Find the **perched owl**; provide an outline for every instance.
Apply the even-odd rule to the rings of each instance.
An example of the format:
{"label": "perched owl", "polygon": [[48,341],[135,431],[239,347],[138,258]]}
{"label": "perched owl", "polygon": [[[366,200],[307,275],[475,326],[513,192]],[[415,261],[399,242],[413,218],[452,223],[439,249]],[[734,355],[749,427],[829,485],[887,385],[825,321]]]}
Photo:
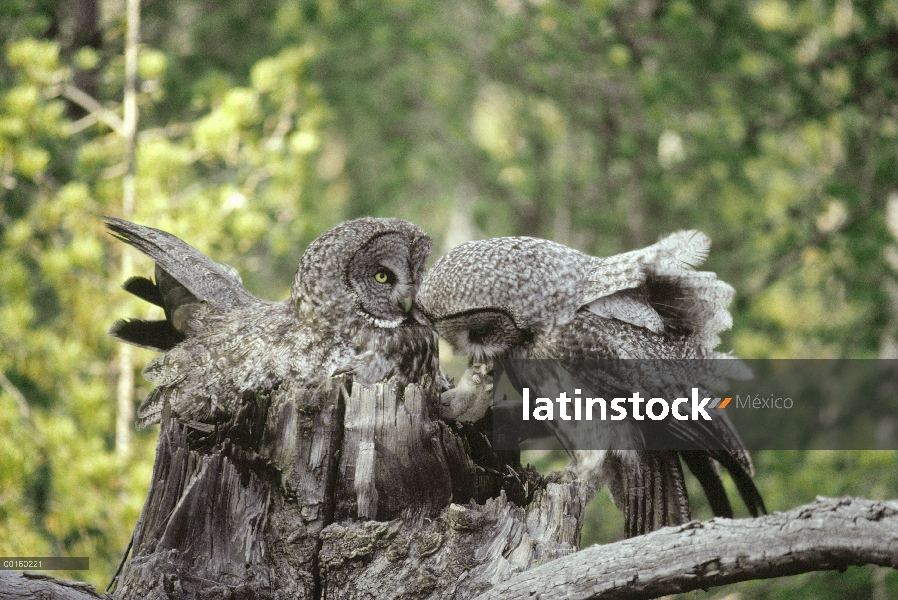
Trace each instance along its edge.
{"label": "perched owl", "polygon": [[347,373],[366,385],[395,376],[406,382],[418,381],[425,373],[433,378],[438,371],[436,335],[412,306],[432,244],[427,234],[411,223],[395,218],[363,218],[341,223],[312,242],[302,256],[288,301],[276,302],[257,299],[246,290],[235,270],[212,260],[169,233],[108,217],[107,228],[117,237],[155,260],[155,281],[135,276],[124,283],[125,290],[164,309],[164,321],[118,320],[109,333],[124,342],[164,352],[147,366],[143,374],[157,385],[138,409],[139,428],[158,422],[166,401],[178,418],[199,428],[234,415],[245,392],[270,389],[286,381],[297,386],[313,386],[335,374]]}
{"label": "perched owl", "polygon": [[[465,243],[444,255],[424,278],[416,302],[440,334],[459,352],[471,357],[471,365],[457,388],[444,393],[444,415],[465,421],[476,421],[486,412],[491,396],[485,371],[494,359],[682,359],[730,357],[712,350],[719,344],[719,333],[733,325],[727,308],[735,291],[712,273],[692,270],[706,258],[711,239],[697,231],[681,231],[646,248],[606,258],[596,258],[551,241],[526,237],[500,238]],[[716,515],[732,516],[732,509],[720,479],[718,463],[729,470],[751,514],[765,512],[763,501],[752,479],[753,467],[745,447],[725,416],[706,427],[687,429],[677,420],[662,421],[670,437],[697,441],[702,450],[680,451],[572,451],[575,473],[606,482],[618,507],[624,512],[628,535],[637,535],[664,525],[681,523],[691,518],[681,464],[685,462],[701,483]],[[647,428],[632,435],[653,435],[654,422],[632,422],[627,426]]]}

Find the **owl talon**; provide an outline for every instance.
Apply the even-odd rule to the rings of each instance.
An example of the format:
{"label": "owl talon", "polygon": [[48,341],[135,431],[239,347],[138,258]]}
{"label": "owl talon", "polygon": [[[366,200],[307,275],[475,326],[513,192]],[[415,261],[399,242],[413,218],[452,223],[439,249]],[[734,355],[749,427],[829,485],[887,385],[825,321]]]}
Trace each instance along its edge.
{"label": "owl talon", "polygon": [[470,369],[476,374],[474,375],[486,376],[492,371],[491,366],[484,363],[475,362],[471,364]]}
{"label": "owl talon", "polygon": [[466,370],[458,382],[458,386],[445,392],[441,396],[441,418],[462,422],[475,422],[481,419],[492,404],[493,396],[493,382],[487,365],[479,364],[474,364]]}

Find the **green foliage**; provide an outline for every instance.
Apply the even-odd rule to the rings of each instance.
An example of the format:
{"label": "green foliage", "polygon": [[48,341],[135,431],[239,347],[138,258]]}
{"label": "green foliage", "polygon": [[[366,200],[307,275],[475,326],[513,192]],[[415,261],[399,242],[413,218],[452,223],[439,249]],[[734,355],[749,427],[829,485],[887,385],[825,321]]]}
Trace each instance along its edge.
{"label": "green foliage", "polygon": [[[132,455],[124,458],[114,453],[116,344],[103,333],[117,317],[142,314],[147,308],[117,289],[130,273],[118,272],[120,246],[102,231],[101,216],[120,212],[123,139],[105,120],[92,118],[65,101],[76,71],[102,65],[102,76],[112,90],[121,84],[121,28],[109,27],[103,52],[81,48],[67,65],[59,39],[22,36],[6,41],[0,92],[0,153],[3,157],[3,202],[0,211],[0,276],[3,331],[0,370],[6,377],[1,395],[4,438],[0,475],[4,491],[0,499],[0,552],[4,555],[55,555],[90,556],[92,569],[87,573],[62,573],[104,587],[113,573],[145,499],[154,450],[154,431],[139,434]],[[269,56],[257,56],[245,85],[228,84],[214,92],[198,87],[196,101],[178,115],[157,112],[170,91],[163,81],[177,56],[167,48],[144,48],[140,60],[142,126],[137,153],[137,221],[175,231],[204,251],[239,268],[261,293],[286,294],[303,243],[340,220],[339,208],[313,201],[315,153],[327,112],[303,72],[314,53],[310,47],[288,47]],[[120,87],[99,101],[119,114]],[[151,360],[151,352],[137,351],[137,369]],[[151,273],[151,264],[141,259],[135,272]],[[150,388],[138,375],[141,397]]]}
{"label": "green foliage", "polygon": [[[284,298],[304,244],[338,221],[363,214],[400,216],[419,223],[437,239],[437,250],[479,235],[537,235],[601,255],[630,249],[680,227],[706,230],[716,242],[708,266],[736,287],[735,326],[725,345],[745,357],[869,357],[898,355],[896,157],[898,153],[898,8],[894,2],[676,0],[672,2],[424,2],[393,0],[385,2],[160,0],[144,6],[140,70],[137,206],[133,219],[174,232],[213,257],[237,266],[251,290],[265,297]],[[105,10],[99,43],[74,42],[75,16],[68,3],[9,1],[0,5],[0,29],[4,36],[0,66],[0,371],[5,379],[0,398],[0,554],[90,555],[91,572],[66,575],[106,585],[143,503],[156,432],[139,433],[131,457],[114,454],[116,345],[103,334],[116,317],[146,314],[148,309],[119,290],[122,247],[102,232],[100,216],[121,213],[123,141],[105,116],[72,101],[66,87],[88,81],[96,101],[121,118],[124,16]],[[893,453],[777,453],[758,455],[759,483],[771,509],[785,509],[823,494],[898,497]],[[746,598],[898,596],[896,576],[865,568],[738,587]],[[620,518],[603,492],[587,518],[583,542],[608,541],[620,534]],[[152,266],[140,258],[133,274],[148,274]],[[137,350],[136,370],[153,355]],[[149,389],[138,374],[139,398]],[[544,456],[542,468],[559,467]]]}

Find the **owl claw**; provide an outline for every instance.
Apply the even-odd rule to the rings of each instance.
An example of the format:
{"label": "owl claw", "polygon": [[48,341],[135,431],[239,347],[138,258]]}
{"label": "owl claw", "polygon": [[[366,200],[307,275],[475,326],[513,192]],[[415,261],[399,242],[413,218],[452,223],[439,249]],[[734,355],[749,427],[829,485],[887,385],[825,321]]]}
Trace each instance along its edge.
{"label": "owl claw", "polygon": [[485,363],[473,362],[469,368],[477,375],[482,376],[488,376],[491,372],[491,366]]}
{"label": "owl claw", "polygon": [[445,392],[441,396],[441,418],[463,422],[475,422],[481,419],[492,404],[493,396],[493,382],[489,367],[483,364],[475,363],[468,368],[460,379],[456,387]]}

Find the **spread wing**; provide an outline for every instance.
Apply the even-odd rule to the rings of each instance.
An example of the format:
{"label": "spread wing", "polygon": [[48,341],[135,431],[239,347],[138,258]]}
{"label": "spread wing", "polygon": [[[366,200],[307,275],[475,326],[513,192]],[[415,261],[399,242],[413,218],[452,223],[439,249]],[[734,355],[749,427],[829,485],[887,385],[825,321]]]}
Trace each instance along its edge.
{"label": "spread wing", "polygon": [[734,296],[734,288],[717,278],[713,272],[693,270],[704,261],[710,248],[710,237],[698,231],[692,230],[674,233],[646,248],[606,258],[595,258],[582,294],[582,305],[599,316],[617,319],[646,328],[657,333],[664,332],[688,335],[692,343],[711,350],[720,343],[719,333],[732,327],[732,320],[728,307]]}
{"label": "spread wing", "polygon": [[190,335],[195,313],[205,305],[218,309],[225,309],[246,305],[258,300],[245,289],[238,273],[232,267],[215,262],[178,238],[166,232],[111,217],[105,217],[106,226],[115,237],[136,248],[155,261],[155,282],[143,277],[132,277],[122,286],[125,290],[165,310],[166,319],[154,321],[135,319],[121,319],[112,326],[110,334],[123,342],[156,350],[169,350]]}
{"label": "spread wing", "polygon": [[[593,342],[599,342],[601,348],[569,348],[567,355],[645,359],[726,359],[732,356],[713,351],[720,342],[719,334],[733,325],[728,308],[735,291],[713,273],[693,270],[708,256],[711,240],[706,234],[692,230],[674,233],[646,248],[606,258],[596,258],[582,294],[583,307],[569,327],[589,330],[596,329],[602,334],[588,337]],[[642,435],[667,436],[691,446],[708,450],[683,450],[678,455],[700,482],[716,515],[732,516],[732,509],[720,479],[719,464],[729,471],[749,511],[754,515],[767,511],[752,478],[753,466],[742,441],[724,414],[707,426],[690,421],[688,427],[678,420],[665,421],[663,430],[644,431]],[[633,532],[643,531],[640,523],[649,523],[650,508],[654,501],[650,482],[681,480],[683,472],[667,458],[644,453],[609,465],[622,479],[616,496],[626,498],[624,512],[633,515]],[[712,388],[728,377],[737,379],[750,377],[750,372],[738,361],[709,360],[700,362],[711,370],[689,374],[694,382]],[[642,490],[648,501],[630,492],[634,489]],[[660,499],[670,505],[677,505],[670,499]],[[575,335],[566,339],[585,339]]]}
{"label": "spread wing", "polygon": [[[138,408],[138,428],[158,422],[166,401],[181,418],[207,424],[216,412],[232,410],[240,400],[237,396],[254,385],[265,385],[268,375],[264,366],[264,357],[271,349],[266,346],[265,330],[273,330],[268,342],[283,340],[273,331],[289,325],[290,314],[281,303],[267,302],[254,297],[246,290],[235,269],[212,260],[171,234],[116,218],[106,217],[106,226],[114,236],[143,252],[155,261],[155,281],[142,277],[132,277],[123,286],[126,291],[164,309],[165,320],[122,319],[114,323],[109,333],[122,342],[164,352],[147,366],[144,375],[157,385]],[[245,323],[250,319],[259,332],[252,336],[241,336]]]}

